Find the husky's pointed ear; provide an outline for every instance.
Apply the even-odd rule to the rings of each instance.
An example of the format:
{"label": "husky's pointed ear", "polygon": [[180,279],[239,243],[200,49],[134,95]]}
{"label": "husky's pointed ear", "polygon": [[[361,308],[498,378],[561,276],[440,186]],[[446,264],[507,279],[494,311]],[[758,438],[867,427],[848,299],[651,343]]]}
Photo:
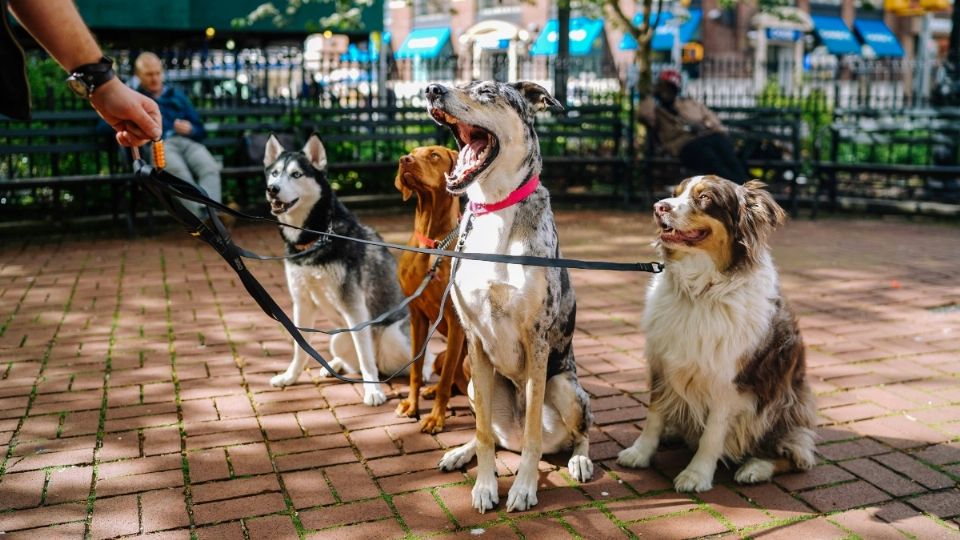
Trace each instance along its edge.
{"label": "husky's pointed ear", "polygon": [[562,104],[550,95],[546,89],[540,85],[529,81],[521,81],[511,84],[531,105],[534,111],[538,112],[548,109],[557,112],[565,110]]}
{"label": "husky's pointed ear", "polygon": [[271,134],[265,145],[264,154],[264,167],[269,166],[275,162],[280,154],[285,150],[275,134]]}
{"label": "husky's pointed ear", "polygon": [[310,162],[316,169],[321,171],[326,170],[327,164],[327,155],[323,144],[318,135],[314,132],[307,141],[303,149],[304,154],[307,156]]}

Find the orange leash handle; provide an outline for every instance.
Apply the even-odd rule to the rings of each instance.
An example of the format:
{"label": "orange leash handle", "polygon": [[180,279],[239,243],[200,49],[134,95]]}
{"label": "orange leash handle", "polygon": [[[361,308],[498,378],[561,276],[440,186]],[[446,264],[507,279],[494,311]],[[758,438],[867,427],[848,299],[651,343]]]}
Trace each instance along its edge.
{"label": "orange leash handle", "polygon": [[165,168],[165,160],[164,145],[162,140],[158,140],[154,142],[153,151],[154,163],[155,167],[160,168]]}

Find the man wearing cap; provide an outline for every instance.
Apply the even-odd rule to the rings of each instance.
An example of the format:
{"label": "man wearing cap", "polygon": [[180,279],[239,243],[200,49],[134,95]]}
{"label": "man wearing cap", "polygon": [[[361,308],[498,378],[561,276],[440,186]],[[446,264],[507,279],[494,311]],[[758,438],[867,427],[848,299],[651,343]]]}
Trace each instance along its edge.
{"label": "man wearing cap", "polygon": [[652,96],[648,97],[640,104],[638,112],[640,118],[652,133],[658,145],[670,154],[680,159],[684,166],[695,174],[714,174],[742,184],[749,177],[742,163],[737,156],[725,128],[715,114],[699,101],[679,96],[682,85],[682,76],[678,71],[669,69],[661,72],[655,85]]}

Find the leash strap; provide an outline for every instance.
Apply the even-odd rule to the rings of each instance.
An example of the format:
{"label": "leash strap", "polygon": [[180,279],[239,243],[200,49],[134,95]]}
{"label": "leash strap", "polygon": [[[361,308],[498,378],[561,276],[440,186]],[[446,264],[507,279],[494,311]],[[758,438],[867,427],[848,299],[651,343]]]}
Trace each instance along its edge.
{"label": "leash strap", "polygon": [[[143,180],[142,185],[157,198],[175,220],[182,224],[192,236],[196,237],[211,245],[233,269],[248,292],[268,317],[280,323],[302,349],[336,378],[346,383],[384,383],[389,381],[425,354],[429,340],[442,318],[443,310],[433,324],[421,352],[407,364],[383,379],[372,381],[347,377],[336,372],[329,363],[306,339],[298,328],[246,267],[239,248],[234,244],[228,232],[215,212],[208,212],[213,228],[209,227],[178,200],[178,188],[186,188],[190,191],[200,193],[208,200],[201,188],[188,183],[160,169],[154,168],[138,159],[134,163],[135,174]],[[429,280],[425,279],[418,291],[422,292]],[[452,276],[443,297],[447,297],[452,281]],[[439,263],[435,261],[434,270]]]}
{"label": "leash strap", "polygon": [[[208,197],[196,186],[163,171],[164,182],[151,178],[152,167],[141,174],[142,168],[135,171],[142,178],[152,183],[156,189],[180,198],[200,203],[229,215],[250,221],[261,222],[334,238],[392,249],[446,257],[476,260],[490,262],[545,267],[556,267],[577,269],[659,273],[663,271],[664,263],[654,262],[621,263],[602,261],[589,261],[573,259],[449,251],[444,249],[422,248],[400,244],[342,236],[335,233],[313,230],[282,223],[276,220],[247,214],[233,209]],[[297,254],[264,258],[260,256],[254,257],[262,260],[281,259],[302,256],[308,252],[302,252]],[[241,256],[257,255],[246,250],[242,250]]]}

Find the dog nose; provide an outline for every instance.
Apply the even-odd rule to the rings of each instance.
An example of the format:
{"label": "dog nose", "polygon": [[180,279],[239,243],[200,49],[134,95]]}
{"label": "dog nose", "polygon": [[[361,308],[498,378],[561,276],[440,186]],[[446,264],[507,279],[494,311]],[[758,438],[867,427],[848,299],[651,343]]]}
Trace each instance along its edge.
{"label": "dog nose", "polygon": [[280,189],[278,185],[272,184],[267,186],[267,191],[269,195],[275,196],[279,193]]}
{"label": "dog nose", "polygon": [[415,162],[415,158],[411,155],[407,154],[409,155],[402,156],[400,160],[403,164],[408,165],[409,165]]}
{"label": "dog nose", "polygon": [[431,84],[426,87],[425,91],[426,97],[439,97],[444,95],[448,92],[447,88],[442,85],[438,84]]}
{"label": "dog nose", "polygon": [[655,215],[659,216],[668,213],[673,209],[669,203],[661,201],[654,204],[654,209]]}

